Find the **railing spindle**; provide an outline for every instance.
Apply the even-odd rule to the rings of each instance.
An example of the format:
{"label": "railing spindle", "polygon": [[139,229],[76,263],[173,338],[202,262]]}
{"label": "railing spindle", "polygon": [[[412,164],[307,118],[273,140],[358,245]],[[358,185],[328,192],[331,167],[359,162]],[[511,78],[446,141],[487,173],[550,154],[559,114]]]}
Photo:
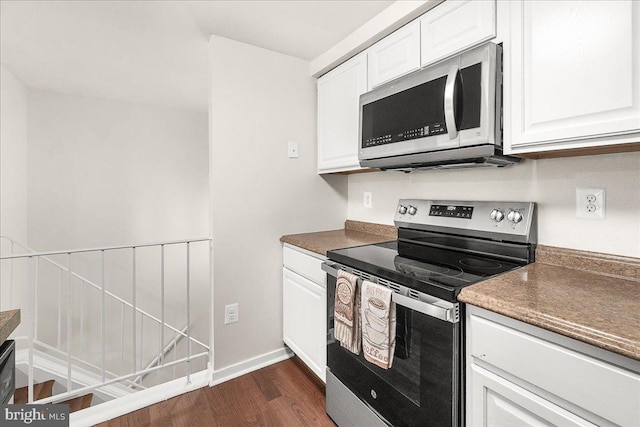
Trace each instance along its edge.
{"label": "railing spindle", "polygon": [[161,357],[159,362],[161,365],[164,364],[164,336],[165,314],[165,245],[161,245],[161,290],[160,294],[161,304],[161,312],[160,335],[160,351]]}
{"label": "railing spindle", "polygon": [[133,283],[132,290],[132,366],[134,374],[137,368],[136,367],[136,249],[135,245],[132,249],[132,264],[133,268],[132,283]]}
{"label": "railing spindle", "polygon": [[33,258],[29,256],[27,265],[28,271],[28,283],[29,291],[28,289],[29,301],[29,323],[28,327],[29,331],[29,351],[28,355],[29,359],[28,374],[28,396],[27,403],[32,403],[33,401],[34,376],[33,357],[33,348],[35,332],[35,312],[34,295],[35,287],[34,268],[38,268],[33,266],[34,262]]}
{"label": "railing spindle", "polygon": [[[10,282],[9,291],[9,309],[13,309],[13,292],[15,284],[14,281],[14,259],[11,259],[10,266],[10,275],[9,284]],[[15,255],[14,254],[14,243],[15,242],[11,241],[10,250],[11,256]]]}
{"label": "railing spindle", "polygon": [[106,378],[106,334],[106,325],[105,320],[106,316],[105,312],[106,300],[105,287],[106,289],[105,276],[105,252],[103,249],[101,252],[101,348],[102,352],[101,356],[102,370],[102,382],[104,382]]}
{"label": "railing spindle", "polygon": [[125,343],[124,339],[125,333],[125,308],[124,310],[125,304],[121,302],[121,365],[125,364],[124,363],[124,349]]}
{"label": "railing spindle", "polygon": [[72,360],[71,356],[72,352],[71,344],[72,336],[72,291],[71,287],[72,279],[72,273],[71,253],[67,253],[67,288],[66,292],[67,296],[67,362],[67,392],[70,392],[72,388],[71,375],[72,377]]}
{"label": "railing spindle", "polygon": [[34,317],[33,319],[34,323],[34,341],[38,340],[38,298],[39,276],[39,263],[40,257],[35,257],[35,267],[34,290],[33,297]]}
{"label": "railing spindle", "polygon": [[140,325],[140,340],[139,361],[139,365],[141,369],[143,368],[144,364],[143,358],[144,340],[144,318],[141,314]]}
{"label": "railing spindle", "polygon": [[191,315],[190,310],[190,244],[188,241],[186,244],[186,284],[187,316],[187,384],[191,384],[190,376],[191,374],[191,360],[190,362],[191,354],[191,324],[190,319]]}
{"label": "railing spindle", "polygon": [[80,282],[80,340],[80,357],[83,358],[84,354],[84,284],[85,284],[84,280]]}
{"label": "railing spindle", "polygon": [[62,314],[63,310],[62,303],[62,286],[63,270],[61,269],[59,270],[58,285],[58,327],[57,332],[58,336],[57,337],[57,349],[61,350],[62,344]]}

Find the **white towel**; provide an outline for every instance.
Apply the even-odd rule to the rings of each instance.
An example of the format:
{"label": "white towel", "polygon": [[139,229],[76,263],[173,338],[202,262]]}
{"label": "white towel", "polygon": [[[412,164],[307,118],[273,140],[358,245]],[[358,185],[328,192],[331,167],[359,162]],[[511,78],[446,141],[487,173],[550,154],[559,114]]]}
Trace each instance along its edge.
{"label": "white towel", "polygon": [[334,333],[335,337],[341,344],[341,346],[356,354],[360,354],[361,346],[360,300],[359,295],[358,277],[343,270],[338,270],[335,295],[334,322]]}
{"label": "white towel", "polygon": [[396,326],[396,309],[395,304],[392,300],[392,290],[383,286],[364,280],[361,285],[362,335],[362,347],[365,359],[384,369],[392,368],[393,357],[395,348]]}

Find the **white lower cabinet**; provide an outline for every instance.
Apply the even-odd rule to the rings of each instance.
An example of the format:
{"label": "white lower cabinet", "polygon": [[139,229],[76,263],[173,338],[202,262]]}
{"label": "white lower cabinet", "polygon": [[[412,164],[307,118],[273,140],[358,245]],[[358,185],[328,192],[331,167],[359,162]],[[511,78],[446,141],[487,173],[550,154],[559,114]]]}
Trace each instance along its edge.
{"label": "white lower cabinet", "polygon": [[473,389],[469,390],[471,398],[470,404],[472,408],[468,415],[467,426],[501,427],[516,426],[520,427],[529,426],[593,426],[595,425],[571,413],[543,398],[473,363],[470,374]]}
{"label": "white lower cabinet", "polygon": [[315,256],[306,251],[285,245],[284,250],[283,289],[283,340],[305,364],[320,378],[325,382],[326,356],[326,278],[320,266],[323,260],[320,256]]}
{"label": "white lower cabinet", "polygon": [[630,359],[476,307],[467,306],[466,395],[466,417],[468,426],[624,426],[640,426],[640,361]]}

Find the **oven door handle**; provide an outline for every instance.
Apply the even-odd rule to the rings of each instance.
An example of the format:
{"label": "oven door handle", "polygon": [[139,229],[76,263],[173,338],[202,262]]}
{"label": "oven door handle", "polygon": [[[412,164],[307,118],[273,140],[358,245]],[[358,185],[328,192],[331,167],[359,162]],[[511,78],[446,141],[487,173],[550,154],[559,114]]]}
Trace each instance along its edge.
{"label": "oven door handle", "polygon": [[[459,303],[451,303],[422,293],[421,299],[415,299],[393,290],[392,299],[396,304],[435,318],[453,323],[459,322]],[[330,264],[324,261],[321,265],[322,270],[332,276],[337,278],[337,274],[340,267],[335,265]],[[372,276],[372,282],[378,282],[378,278]],[[395,284],[401,289],[406,287]]]}

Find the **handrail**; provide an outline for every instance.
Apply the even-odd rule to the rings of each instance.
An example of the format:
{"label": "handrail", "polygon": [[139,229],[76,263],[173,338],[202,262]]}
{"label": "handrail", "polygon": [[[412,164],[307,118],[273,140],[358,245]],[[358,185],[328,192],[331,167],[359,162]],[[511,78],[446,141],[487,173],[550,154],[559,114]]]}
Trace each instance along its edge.
{"label": "handrail", "polygon": [[[34,252],[26,254],[4,256],[0,256],[0,260],[11,259],[35,257],[40,257],[54,255],[60,255],[81,253],[90,252],[96,252],[113,250],[138,248],[156,246],[180,244],[208,241],[213,240],[209,237],[200,237],[202,238],[187,239],[139,244],[131,245],[122,245],[103,247],[99,247],[78,249],[62,250],[54,251]],[[0,236],[2,238],[8,239],[10,241],[17,243],[7,236]],[[32,250],[25,246],[21,245],[25,250]]]}
{"label": "handrail", "polygon": [[[207,356],[209,369],[212,355],[211,346],[192,337],[191,318],[191,243],[212,242],[210,237],[114,246],[37,252],[7,236],[0,236],[0,241],[10,241],[11,250],[9,255],[0,256],[0,261],[9,260],[12,267],[16,258],[26,263],[28,278],[28,352],[28,402],[33,404],[34,372],[34,349],[41,346],[47,352],[67,357],[59,360],[66,369],[66,392],[37,402],[48,403],[89,390],[95,390],[122,380],[135,388],[145,388],[141,384],[148,374],[167,367],[173,367],[175,379],[177,364],[186,363],[186,378],[189,385],[193,360]],[[186,256],[186,325],[180,330],[166,323],[164,307],[165,246],[178,245],[178,249]],[[139,308],[136,302],[137,275],[136,270],[136,254],[137,248],[159,247],[161,252],[160,262],[161,272],[161,313],[159,318]],[[52,271],[58,275],[58,346],[54,347],[38,339],[38,297],[39,279],[42,265],[41,259],[55,268],[44,271],[48,274]],[[112,292],[106,290],[105,273],[105,251],[129,250],[132,256],[133,268],[133,300],[129,302]],[[87,284],[100,293],[100,337],[102,344],[99,366],[83,359],[85,354],[83,340],[87,333],[84,327],[85,315],[85,288]],[[121,359],[120,363],[127,374],[119,375],[107,368],[105,341],[106,337],[105,296],[120,304],[113,307],[121,310],[122,342],[120,347]],[[101,256],[101,283],[97,284],[75,272],[72,263],[73,255],[94,252]],[[143,359],[145,320],[152,320],[157,326],[152,324],[152,328],[160,327],[159,353],[145,367]],[[73,365],[79,369],[82,364],[102,376],[100,382],[73,390]],[[79,285],[80,311],[80,326],[79,357],[74,356],[73,319],[73,293],[77,290]],[[125,368],[125,314],[131,312],[131,340],[132,367]],[[187,339],[187,354],[185,358],[166,363],[164,358],[171,350],[176,351],[176,344],[183,338]],[[66,311],[66,350],[62,349],[63,322],[61,312]],[[168,345],[164,345],[164,335],[167,330],[175,334]],[[192,352],[192,343],[199,345],[205,352]],[[211,275],[211,247],[208,243],[209,263],[209,272]],[[62,256],[66,261],[57,262],[49,256]],[[11,276],[10,293],[15,284]],[[66,299],[66,310],[62,306],[62,298]],[[66,297],[62,292],[63,282],[66,289]],[[136,352],[140,348],[138,365]],[[50,318],[52,313],[47,312]]]}
{"label": "handrail", "polygon": [[[211,241],[211,238],[200,238],[193,240],[187,240],[169,241],[161,243],[126,246],[122,246],[107,248],[94,249],[90,251],[103,251],[118,249],[127,249],[157,245],[164,246],[174,244],[183,244],[191,242]],[[68,272],[67,268],[45,256],[52,253],[43,252],[39,253],[35,252],[31,252],[17,256],[0,257],[0,260],[7,259],[25,258],[34,257],[40,257],[65,272]],[[156,317],[135,306],[135,311],[151,319],[156,323],[163,324],[172,331],[185,337],[188,336],[174,327],[165,323]],[[124,305],[130,308],[134,308],[133,304],[130,303],[120,297],[105,289],[104,293]],[[102,291],[102,287],[85,278],[74,272],[70,272],[72,276],[93,287]],[[28,251],[33,251],[32,249],[6,236],[0,236],[0,238],[4,238]],[[209,349],[207,345],[190,336],[190,340],[203,347]],[[57,252],[54,254],[64,254],[86,252],[90,250],[81,249],[76,252]]]}
{"label": "handrail", "polygon": [[156,366],[161,362],[165,355],[166,355],[171,351],[172,346],[174,350],[177,343],[185,336],[186,336],[185,332],[189,327],[189,325],[185,325],[181,330],[182,334],[177,334],[152,361],[142,370],[144,373],[135,378],[129,386],[129,388],[132,388],[142,381],[148,374],[147,370]]}

